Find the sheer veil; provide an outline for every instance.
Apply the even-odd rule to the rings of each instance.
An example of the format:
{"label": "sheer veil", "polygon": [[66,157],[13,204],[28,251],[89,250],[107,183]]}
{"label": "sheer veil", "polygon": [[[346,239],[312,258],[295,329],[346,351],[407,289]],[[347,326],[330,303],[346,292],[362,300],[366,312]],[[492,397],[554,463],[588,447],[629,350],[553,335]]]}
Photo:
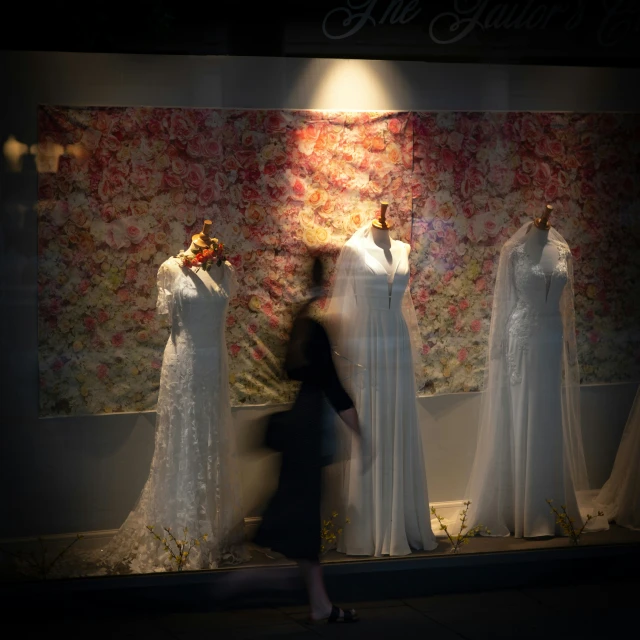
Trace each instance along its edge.
{"label": "sheer veil", "polygon": [[[510,370],[506,351],[507,325],[516,303],[516,298],[511,264],[514,250],[526,240],[533,223],[528,221],[506,242],[501,250],[494,292],[491,321],[483,390],[481,401],[476,454],[467,488],[466,495],[472,502],[469,512],[469,522],[474,524],[476,512],[497,514],[511,488],[505,485],[504,479],[512,477],[514,445],[510,425]],[[574,290],[572,260],[568,244],[555,229],[551,227],[548,238],[568,259],[568,282],[562,294],[560,308],[563,326],[562,383],[562,415],[565,464],[570,471],[575,490],[580,493],[588,490],[589,486],[582,440],[580,417],[580,380],[575,333]]]}

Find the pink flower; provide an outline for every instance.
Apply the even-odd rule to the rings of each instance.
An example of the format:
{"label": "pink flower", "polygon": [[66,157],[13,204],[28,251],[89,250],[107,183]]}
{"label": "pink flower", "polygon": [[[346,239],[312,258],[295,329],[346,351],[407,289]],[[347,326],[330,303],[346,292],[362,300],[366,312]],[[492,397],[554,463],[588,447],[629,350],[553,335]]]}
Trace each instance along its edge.
{"label": "pink flower", "polygon": [[156,370],[160,370],[162,365],[162,361],[161,360],[157,358],[153,358],[151,362],[151,367]]}
{"label": "pink flower", "polygon": [[541,157],[550,156],[550,147],[547,138],[542,138],[537,141],[536,145],[534,150],[536,154]]}
{"label": "pink flower", "polygon": [[96,369],[98,379],[102,380],[106,377],[108,376],[108,372],[109,372],[108,368],[105,364],[102,364],[98,365],[97,370]]}
{"label": "pink flower", "polygon": [[265,353],[263,349],[259,347],[255,347],[252,351],[252,357],[257,361],[259,361],[263,359],[265,355]]}
{"label": "pink flower", "polygon": [[396,118],[392,118],[388,121],[387,126],[390,132],[394,135],[399,134],[402,130],[402,124],[400,120]]}
{"label": "pink flower", "polygon": [[147,234],[141,229],[141,227],[135,224],[129,224],[126,229],[127,238],[134,244],[140,244]]}
{"label": "pink flower", "polygon": [[522,159],[522,170],[525,174],[532,175],[535,173],[538,167],[538,161],[534,158],[527,156]]}
{"label": "pink flower", "polygon": [[545,199],[548,201],[555,201],[558,196],[558,186],[556,182],[552,181],[547,184],[545,191]]}
{"label": "pink flower", "polygon": [[204,155],[209,158],[218,158],[222,156],[223,149],[222,145],[219,141],[212,139],[208,139],[204,144]]}
{"label": "pink flower", "polygon": [[533,179],[535,184],[541,186],[545,185],[549,180],[551,176],[551,170],[549,164],[544,162],[540,162],[538,167],[533,177]]}
{"label": "pink flower", "polygon": [[117,333],[112,336],[111,340],[111,344],[115,347],[121,347],[124,342],[124,338],[122,333]]}
{"label": "pink flower", "polygon": [[521,169],[517,169],[515,173],[515,180],[518,185],[523,186],[527,186],[531,184],[531,178]]}
{"label": "pink flower", "polygon": [[251,334],[256,334],[258,330],[258,328],[256,324],[254,323],[250,323],[247,328],[248,332]]}
{"label": "pink flower", "polygon": [[454,305],[450,305],[448,308],[448,312],[450,317],[452,318],[456,318],[458,314],[458,307]]}
{"label": "pink flower", "polygon": [[64,362],[60,359],[56,359],[52,365],[51,367],[54,372],[58,372],[59,371],[63,368],[64,364]]}
{"label": "pink flower", "polygon": [[94,331],[97,325],[97,324],[96,320],[92,317],[89,316],[84,318],[84,325],[88,332],[89,331]]}
{"label": "pink flower", "polygon": [[269,111],[264,121],[264,126],[267,133],[283,133],[286,129],[287,122],[282,113],[278,111]]}
{"label": "pink flower", "polygon": [[181,177],[187,174],[188,166],[184,159],[181,156],[177,156],[172,159],[172,163],[171,168],[174,174]]}
{"label": "pink flower", "polygon": [[193,158],[197,158],[203,156],[206,142],[204,135],[202,133],[197,135],[190,140],[187,145],[187,154]]}
{"label": "pink flower", "polygon": [[197,134],[197,124],[191,118],[187,116],[188,111],[177,110],[172,113],[170,121],[169,131],[171,139],[178,139],[184,143]]}
{"label": "pink flower", "polygon": [[466,299],[462,299],[459,303],[459,305],[458,305],[461,311],[464,311],[469,308],[469,303]]}
{"label": "pink flower", "polygon": [[91,285],[90,281],[86,280],[82,280],[78,286],[79,293],[80,292],[83,296],[90,289]]}
{"label": "pink flower", "polygon": [[588,335],[588,338],[591,344],[596,344],[600,342],[600,338],[599,334],[595,331],[591,331]]}
{"label": "pink flower", "polygon": [[464,198],[467,198],[484,187],[485,183],[485,179],[481,172],[476,167],[469,167],[466,171],[461,184],[461,191]]}
{"label": "pink flower", "polygon": [[486,282],[485,278],[481,277],[476,280],[475,285],[475,291],[479,293],[485,291],[486,287]]}
{"label": "pink flower", "polygon": [[101,325],[109,319],[109,315],[105,310],[101,309],[98,313],[97,318],[98,321]]}
{"label": "pink flower", "polygon": [[230,351],[233,357],[235,357],[240,353],[241,349],[239,345],[234,343],[230,345]]}
{"label": "pink flower", "polygon": [[188,169],[185,177],[185,181],[187,185],[194,189],[198,189],[204,181],[205,177],[205,171],[203,166],[199,164],[191,164]]}
{"label": "pink flower", "polygon": [[201,206],[208,206],[214,201],[216,193],[216,188],[215,183],[211,180],[205,180],[202,184],[198,193],[198,201]]}
{"label": "pink flower", "polygon": [[423,356],[427,356],[429,353],[431,349],[429,345],[427,344],[423,344],[421,349],[421,353]]}
{"label": "pink flower", "polygon": [[295,195],[299,197],[303,196],[305,192],[306,188],[304,184],[301,180],[297,179],[294,183],[292,187],[292,190]]}
{"label": "pink flower", "polygon": [[236,324],[236,320],[235,316],[231,315],[228,315],[226,321],[226,326],[228,327],[232,327]]}
{"label": "pink flower", "polygon": [[182,187],[182,182],[179,176],[169,172],[164,174],[163,179],[166,188],[172,189],[176,189]]}
{"label": "pink flower", "polygon": [[555,158],[557,158],[564,153],[564,148],[562,142],[556,140],[552,140],[549,145],[549,154]]}
{"label": "pink flower", "polygon": [[244,131],[242,134],[242,144],[245,146],[250,147],[254,146],[256,141],[254,133],[249,131]]}
{"label": "pink flower", "polygon": [[416,297],[419,303],[424,304],[429,300],[429,294],[426,288],[421,288],[418,292]]}
{"label": "pink flower", "polygon": [[468,357],[468,353],[467,349],[463,347],[458,352],[457,356],[458,360],[460,363],[464,363],[467,359]]}
{"label": "pink flower", "polygon": [[279,319],[275,316],[270,316],[269,319],[269,326],[272,328],[276,328],[280,325]]}
{"label": "pink flower", "polygon": [[466,218],[470,218],[474,216],[476,212],[475,207],[471,201],[465,201],[462,206],[462,210],[464,215]]}
{"label": "pink flower", "polygon": [[470,324],[470,328],[474,333],[478,333],[481,329],[482,325],[481,320],[477,319],[474,319]]}

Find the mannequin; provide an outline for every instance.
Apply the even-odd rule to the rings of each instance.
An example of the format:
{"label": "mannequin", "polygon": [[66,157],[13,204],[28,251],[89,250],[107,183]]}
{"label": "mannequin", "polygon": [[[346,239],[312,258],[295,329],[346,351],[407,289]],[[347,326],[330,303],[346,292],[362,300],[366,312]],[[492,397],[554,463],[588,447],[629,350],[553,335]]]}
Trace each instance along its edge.
{"label": "mannequin", "polygon": [[336,510],[351,520],[338,546],[338,551],[357,556],[406,556],[414,549],[431,550],[437,546],[430,524],[427,487],[421,438],[418,425],[413,350],[420,337],[409,289],[409,244],[391,238],[386,214],[388,203],[382,202],[380,217],[358,230],[346,243],[338,260],[335,281],[328,310],[329,317],[333,319],[336,351],[341,356],[338,363],[345,382],[349,387],[362,425],[361,446],[354,447],[343,477],[344,506]]}
{"label": "mannequin", "polygon": [[523,225],[502,247],[494,291],[487,365],[481,404],[476,454],[467,489],[467,496],[471,503],[466,524],[470,529],[480,524],[488,529],[487,536],[544,537],[563,533],[548,507],[547,499],[564,506],[572,519],[581,527],[583,518],[578,505],[578,493],[589,489],[580,425],[580,378],[576,346],[572,256],[569,244],[548,222],[553,207],[547,205],[542,216]]}

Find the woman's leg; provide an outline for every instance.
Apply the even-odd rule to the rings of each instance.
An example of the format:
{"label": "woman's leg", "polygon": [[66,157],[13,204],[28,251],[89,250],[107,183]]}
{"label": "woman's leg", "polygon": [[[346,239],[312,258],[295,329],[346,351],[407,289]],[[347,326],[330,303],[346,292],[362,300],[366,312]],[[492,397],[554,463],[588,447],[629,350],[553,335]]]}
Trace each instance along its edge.
{"label": "woman's leg", "polygon": [[328,618],[332,610],[332,604],[327,594],[324,583],[321,565],[318,561],[304,560],[298,560],[298,564],[303,575],[307,588],[309,598],[311,613],[311,618],[317,620]]}

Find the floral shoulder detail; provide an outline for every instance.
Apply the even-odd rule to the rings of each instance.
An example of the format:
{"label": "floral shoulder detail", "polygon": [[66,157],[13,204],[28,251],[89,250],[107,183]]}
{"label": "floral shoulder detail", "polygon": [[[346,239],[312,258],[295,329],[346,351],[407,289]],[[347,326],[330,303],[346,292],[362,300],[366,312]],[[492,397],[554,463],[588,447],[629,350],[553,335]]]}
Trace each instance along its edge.
{"label": "floral shoulder detail", "polygon": [[208,272],[214,265],[220,266],[226,262],[225,245],[216,238],[213,238],[210,247],[202,249],[195,253],[189,250],[180,252],[177,257],[184,268],[189,268],[197,270],[201,268]]}

